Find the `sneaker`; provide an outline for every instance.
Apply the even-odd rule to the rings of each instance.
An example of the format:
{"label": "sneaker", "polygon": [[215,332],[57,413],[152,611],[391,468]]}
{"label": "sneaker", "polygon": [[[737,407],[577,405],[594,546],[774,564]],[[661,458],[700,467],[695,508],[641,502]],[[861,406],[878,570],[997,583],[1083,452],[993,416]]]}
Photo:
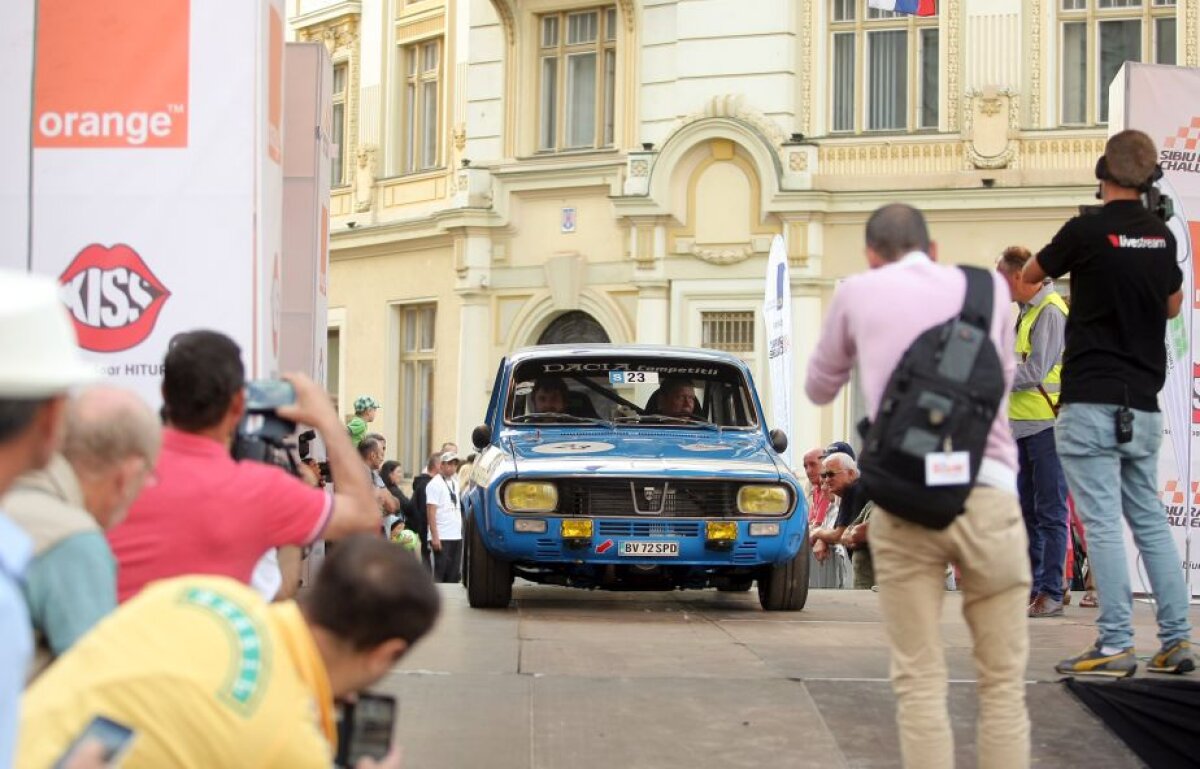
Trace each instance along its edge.
{"label": "sneaker", "polygon": [[1149,672],[1179,674],[1191,672],[1195,669],[1195,662],[1192,654],[1190,641],[1182,640],[1163,647],[1156,655],[1154,655],[1146,666]]}
{"label": "sneaker", "polygon": [[1028,608],[1028,616],[1031,618],[1036,618],[1059,617],[1063,616],[1063,603],[1043,594],[1038,597]]}
{"label": "sneaker", "polygon": [[1106,655],[1101,652],[1101,645],[1098,641],[1096,644],[1075,657],[1061,661],[1055,667],[1056,671],[1063,674],[1078,676],[1095,676],[1117,678],[1133,676],[1137,668],[1137,662],[1132,646],[1113,655]]}

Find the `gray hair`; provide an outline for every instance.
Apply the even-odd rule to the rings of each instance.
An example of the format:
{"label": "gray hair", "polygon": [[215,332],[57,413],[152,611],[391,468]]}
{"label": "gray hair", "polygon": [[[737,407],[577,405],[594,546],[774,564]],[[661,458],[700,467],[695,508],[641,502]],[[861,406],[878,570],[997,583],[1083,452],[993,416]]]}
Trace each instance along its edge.
{"label": "gray hair", "polygon": [[858,466],[856,460],[848,454],[840,452],[826,457],[824,461],[825,464],[832,464],[839,469],[850,470],[858,474]]}
{"label": "gray hair", "polygon": [[61,452],[74,468],[94,472],[103,471],[131,457],[140,457],[153,467],[157,459],[161,445],[161,430],[158,419],[145,402],[133,392],[110,386],[100,385],[84,390],[69,400],[66,415],[66,426]]}

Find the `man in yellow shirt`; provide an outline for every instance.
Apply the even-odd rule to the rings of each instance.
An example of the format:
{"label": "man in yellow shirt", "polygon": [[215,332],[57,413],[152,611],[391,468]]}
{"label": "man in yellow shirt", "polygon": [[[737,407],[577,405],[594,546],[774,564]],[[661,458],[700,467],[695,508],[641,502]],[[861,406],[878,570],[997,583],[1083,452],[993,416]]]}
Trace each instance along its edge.
{"label": "man in yellow shirt", "polygon": [[[129,727],[135,733],[122,766],[131,769],[142,767],[273,767],[329,769],[336,744],[333,702],[367,687],[382,678],[408,649],[431,628],[439,610],[439,596],[427,572],[410,556],[382,539],[358,534],[342,541],[326,559],[314,587],[300,602],[265,603],[254,590],[229,578],[188,576],[158,582],[121,607],[61,657],[28,691],[23,703],[16,767],[20,769],[50,769],[97,715]],[[357,767],[398,767],[396,751],[381,764],[364,758]]]}

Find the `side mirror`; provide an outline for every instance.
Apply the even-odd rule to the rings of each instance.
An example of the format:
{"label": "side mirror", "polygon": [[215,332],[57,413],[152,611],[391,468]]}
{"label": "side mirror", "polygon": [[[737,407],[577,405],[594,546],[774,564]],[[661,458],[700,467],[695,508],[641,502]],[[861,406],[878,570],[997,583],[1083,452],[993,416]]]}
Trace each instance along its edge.
{"label": "side mirror", "polygon": [[492,432],[490,426],[486,425],[479,425],[472,432],[472,444],[476,449],[481,451],[491,444]]}
{"label": "side mirror", "polygon": [[769,432],[772,446],[776,453],[781,454],[785,452],[788,446],[788,439],[786,433],[779,429],[774,429]]}

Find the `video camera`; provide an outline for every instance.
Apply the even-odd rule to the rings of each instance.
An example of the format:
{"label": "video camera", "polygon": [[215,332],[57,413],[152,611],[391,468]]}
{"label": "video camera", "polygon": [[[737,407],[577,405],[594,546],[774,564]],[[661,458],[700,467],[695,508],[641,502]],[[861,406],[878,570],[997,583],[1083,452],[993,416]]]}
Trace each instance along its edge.
{"label": "video camera", "polygon": [[254,380],[247,383],[245,412],[237,427],[232,448],[232,454],[235,460],[247,459],[278,466],[296,476],[300,476],[297,457],[295,452],[307,448],[307,443],[315,437],[315,432],[311,430],[301,434],[295,442],[290,439],[296,428],[296,423],[278,416],[277,409],[281,406],[293,404],[296,397],[294,388],[289,382],[281,380]]}
{"label": "video camera", "polygon": [[[1155,164],[1154,170],[1150,177],[1138,188],[1141,193],[1141,199],[1144,206],[1164,222],[1168,222],[1175,214],[1174,202],[1169,196],[1163,193],[1155,183],[1163,177],[1163,171],[1161,165]],[[1098,180],[1114,180],[1109,172],[1108,166],[1105,156],[1101,155],[1096,164],[1095,175]],[[1102,212],[1104,206],[1098,205],[1087,205],[1078,207],[1081,215],[1095,215]],[[1101,191],[1097,188],[1096,198],[1101,199]]]}

